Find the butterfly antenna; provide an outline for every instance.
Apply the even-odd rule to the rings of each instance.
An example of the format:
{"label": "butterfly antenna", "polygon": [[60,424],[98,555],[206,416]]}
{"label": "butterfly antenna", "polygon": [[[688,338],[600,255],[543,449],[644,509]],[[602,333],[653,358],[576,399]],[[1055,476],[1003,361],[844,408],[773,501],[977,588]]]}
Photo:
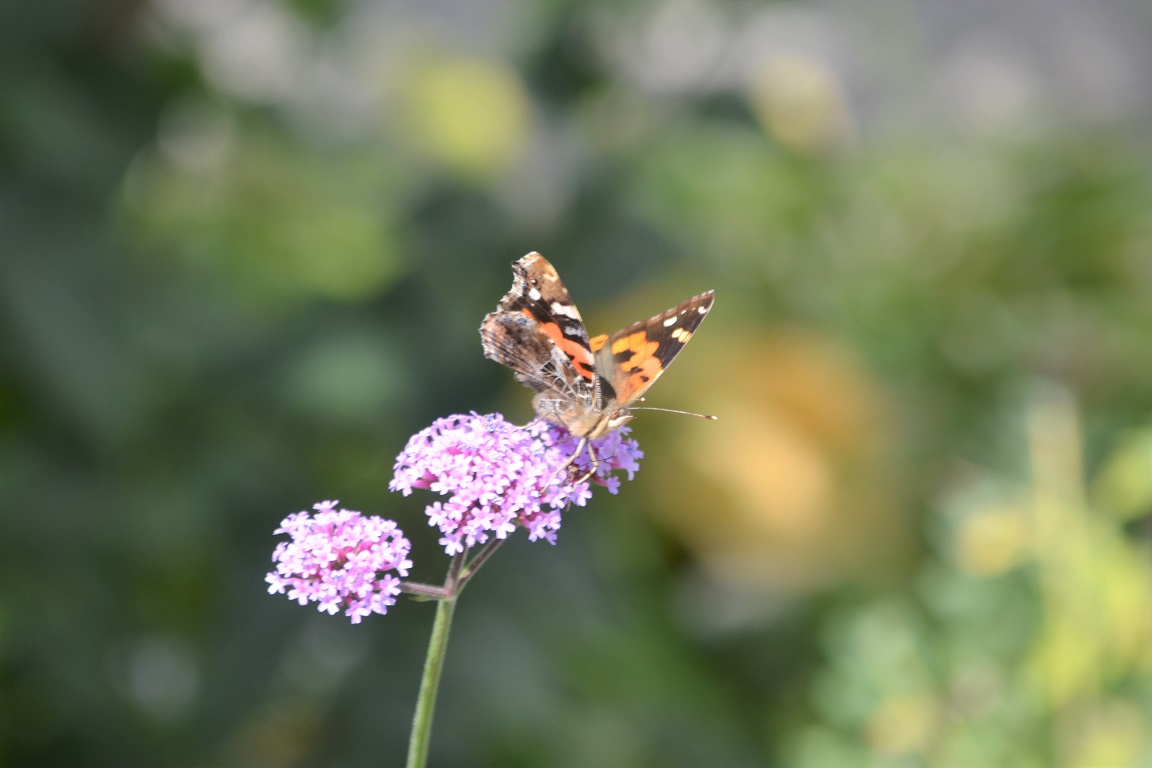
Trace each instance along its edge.
{"label": "butterfly antenna", "polygon": [[[629,407],[629,410],[634,411],[638,410],[659,411],[697,417],[714,421],[718,420],[718,417],[714,415],[708,415],[680,410],[664,408],[644,406]],[[640,398],[639,402],[644,402],[644,398]]]}

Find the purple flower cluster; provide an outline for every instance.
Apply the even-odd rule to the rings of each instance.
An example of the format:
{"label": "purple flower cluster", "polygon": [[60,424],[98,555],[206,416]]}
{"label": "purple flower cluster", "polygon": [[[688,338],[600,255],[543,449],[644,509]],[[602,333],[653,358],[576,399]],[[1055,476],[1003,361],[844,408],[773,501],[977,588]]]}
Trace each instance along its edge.
{"label": "purple flower cluster", "polygon": [[443,535],[440,542],[450,556],[487,541],[490,535],[503,540],[519,526],[527,528],[530,540],[544,539],[553,544],[561,523],[560,512],[572,504],[582,507],[591,496],[589,481],[579,481],[591,465],[588,449],[593,451],[599,465],[591,480],[616,494],[621,480],[611,472],[624,469],[631,480],[643,455],[635,441],[626,437],[627,427],[589,444],[565,471],[560,471],[581,442],[562,429],[537,420],[522,428],[508,423],[498,414],[482,415],[474,414],[445,417],[413,436],[398,457],[390,489],[409,496],[413,488],[425,488],[450,498],[430,504],[426,509],[430,524],[438,527]]}
{"label": "purple flower cluster", "polygon": [[342,608],[354,625],[371,613],[385,614],[400,592],[400,579],[388,572],[393,571],[400,576],[407,576],[412,563],[408,558],[411,545],[393,521],[363,516],[358,512],[336,508],[336,500],[314,504],[315,515],[300,511],[285,518],[275,533],[287,533],[292,539],[278,543],[273,555],[277,570],[266,574],[270,594],[285,593],[302,605],[315,600],[318,610],[333,614]]}
{"label": "purple flower cluster", "polygon": [[[626,427],[590,443],[583,443],[565,430],[537,420],[522,428],[508,423],[498,414],[482,416],[475,414],[445,417],[412,437],[397,459],[390,489],[409,495],[413,488],[425,488],[448,498],[426,507],[429,522],[443,533],[439,543],[453,556],[492,538],[504,539],[518,527],[527,528],[531,540],[544,539],[554,544],[561,524],[561,512],[571,505],[583,506],[591,496],[591,482],[617,493],[622,479],[613,472],[622,471],[632,480],[643,454]],[[314,504],[314,513],[298,512],[285,518],[275,533],[288,534],[291,540],[279,542],[273,554],[275,569],[266,576],[270,594],[284,594],[303,605],[315,601],[319,610],[333,614],[341,610],[356,624],[372,613],[385,614],[402,590],[400,578],[409,576],[411,544],[393,521],[337,508],[336,500]]]}

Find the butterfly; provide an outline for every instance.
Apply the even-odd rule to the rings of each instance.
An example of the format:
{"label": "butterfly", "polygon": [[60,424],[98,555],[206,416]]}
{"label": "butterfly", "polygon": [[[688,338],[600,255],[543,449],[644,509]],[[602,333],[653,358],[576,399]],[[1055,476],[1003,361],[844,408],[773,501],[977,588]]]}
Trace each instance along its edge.
{"label": "butterfly", "polygon": [[499,303],[496,311],[485,315],[480,331],[485,356],[510,368],[518,381],[536,391],[532,406],[544,421],[564,427],[581,441],[567,467],[589,441],[602,437],[635,418],[629,409],[638,402],[688,342],[713,305],[714,291],[699,294],[660,314],[610,334],[590,338],[580,314],[554,267],[539,253],[531,252],[512,264],[514,279],[512,287]]}

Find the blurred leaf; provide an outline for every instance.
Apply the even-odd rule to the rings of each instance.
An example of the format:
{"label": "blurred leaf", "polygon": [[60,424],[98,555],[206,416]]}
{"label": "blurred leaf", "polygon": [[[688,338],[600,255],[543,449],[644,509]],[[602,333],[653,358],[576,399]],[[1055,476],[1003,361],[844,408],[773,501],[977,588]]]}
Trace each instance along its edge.
{"label": "blurred leaf", "polygon": [[1145,428],[1133,432],[1124,438],[1116,450],[1107,458],[1092,487],[1093,495],[1101,509],[1112,511],[1125,521],[1152,515],[1152,428]]}
{"label": "blurred leaf", "polygon": [[466,177],[483,178],[499,174],[523,151],[529,139],[531,113],[527,95],[517,73],[495,59],[436,57],[417,63],[404,84],[402,117],[398,120],[404,141],[425,152]]}

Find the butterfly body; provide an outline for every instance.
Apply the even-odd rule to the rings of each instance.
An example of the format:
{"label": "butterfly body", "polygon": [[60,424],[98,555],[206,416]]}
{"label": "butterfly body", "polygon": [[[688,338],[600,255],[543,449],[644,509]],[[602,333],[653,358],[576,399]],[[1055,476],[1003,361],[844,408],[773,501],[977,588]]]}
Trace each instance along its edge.
{"label": "butterfly body", "polygon": [[533,251],[513,264],[514,284],[495,310],[485,317],[480,330],[485,356],[513,369],[516,379],[536,392],[532,403],[537,414],[548,422],[567,428],[570,433],[585,440],[600,438],[634,418],[628,407],[637,402],[679,353],[713,305],[713,291],[695,296],[660,314],[611,334],[589,339],[583,320],[552,264]]}

